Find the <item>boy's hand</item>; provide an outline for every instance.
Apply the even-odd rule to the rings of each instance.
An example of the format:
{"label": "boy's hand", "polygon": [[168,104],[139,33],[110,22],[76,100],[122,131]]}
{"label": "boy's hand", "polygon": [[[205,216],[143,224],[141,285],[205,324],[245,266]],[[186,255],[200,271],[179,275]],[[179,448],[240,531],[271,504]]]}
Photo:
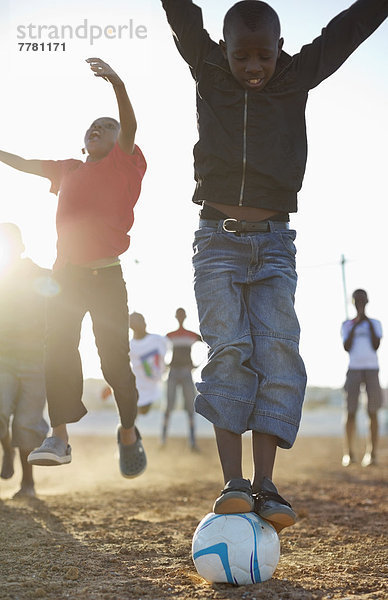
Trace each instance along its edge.
{"label": "boy's hand", "polygon": [[118,103],[119,113],[120,129],[117,140],[120,147],[126,153],[131,155],[134,151],[134,143],[137,124],[133,109],[123,82],[114,70],[106,63],[99,58],[87,58],[86,61],[89,65],[95,76],[103,78],[111,83]]}
{"label": "boy's hand", "polygon": [[121,79],[113,69],[105,62],[98,58],[89,58],[85,60],[89,64],[91,69],[96,77],[101,77],[113,84],[113,85],[122,83]]}

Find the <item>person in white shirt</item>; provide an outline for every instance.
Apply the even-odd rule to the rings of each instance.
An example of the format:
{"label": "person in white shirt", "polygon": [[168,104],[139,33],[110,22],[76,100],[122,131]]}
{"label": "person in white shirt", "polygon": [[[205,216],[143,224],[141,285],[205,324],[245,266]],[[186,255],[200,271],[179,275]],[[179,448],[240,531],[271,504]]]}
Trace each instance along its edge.
{"label": "person in white shirt", "polygon": [[153,403],[159,399],[161,394],[161,381],[162,375],[165,369],[165,363],[164,358],[166,353],[167,345],[165,337],[157,334],[151,334],[146,331],[146,323],[143,315],[134,311],[129,318],[129,326],[133,331],[133,337],[130,343],[130,357],[134,374],[136,378],[136,386],[139,394],[138,403],[138,414],[144,414],[148,413]]}
{"label": "person in white shirt", "polygon": [[365,313],[365,309],[368,299],[366,291],[362,289],[358,289],[353,292],[352,298],[357,312],[355,319],[345,321],[342,325],[341,332],[344,348],[349,354],[349,365],[345,385],[347,404],[347,419],[345,429],[345,441],[342,465],[346,467],[355,462],[355,455],[354,451],[356,427],[356,415],[361,384],[365,384],[368,402],[367,408],[370,421],[370,435],[362,462],[362,466],[368,466],[377,464],[378,422],[378,411],[382,403],[382,393],[379,381],[379,367],[377,353],[382,336],[382,326],[379,320],[369,318]]}

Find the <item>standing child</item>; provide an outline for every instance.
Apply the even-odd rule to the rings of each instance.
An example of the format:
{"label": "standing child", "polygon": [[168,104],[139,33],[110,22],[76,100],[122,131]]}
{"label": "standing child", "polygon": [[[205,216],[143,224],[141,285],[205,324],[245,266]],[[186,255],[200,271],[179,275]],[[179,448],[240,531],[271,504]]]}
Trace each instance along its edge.
{"label": "standing child", "polygon": [[[35,496],[33,468],[27,461],[28,454],[44,440],[49,428],[43,416],[43,412],[46,400],[44,377],[44,344],[46,321],[45,307],[49,278],[49,271],[38,266],[30,258],[22,258],[24,246],[19,228],[14,223],[0,223],[0,440],[3,450],[2,466],[0,476],[6,480],[13,476],[14,447],[18,448],[22,471],[21,486],[13,497]],[[12,432],[10,436],[10,424]]]}
{"label": "standing child", "polygon": [[191,348],[195,342],[201,341],[201,336],[197,333],[188,330],[184,328],[184,322],[186,318],[186,311],[182,308],[177,308],[175,316],[179,324],[179,328],[166,334],[172,345],[172,355],[167,385],[167,404],[164,416],[161,442],[163,446],[166,444],[170,415],[175,406],[178,388],[181,387],[184,400],[184,407],[188,416],[189,426],[189,444],[192,451],[198,450],[196,441],[194,417],[194,407],[195,389],[192,374],[193,367],[194,367],[191,356]]}
{"label": "standing child", "polygon": [[[294,309],[294,296],[296,285],[294,231],[289,229],[289,213],[297,211],[297,193],[301,188],[307,156],[305,107],[309,91],[338,69],[347,58],[384,20],[388,12],[388,0],[359,0],[332,20],[317,38],[292,57],[284,52],[278,15],[269,5],[258,0],[245,0],[232,6],[224,18],[224,39],[217,45],[203,27],[201,9],[190,0],[162,0],[179,51],[189,66],[196,84],[199,140],[194,150],[196,188],[193,201],[202,206],[200,225],[195,235],[194,250],[195,290],[202,337],[209,346],[209,359],[197,387],[196,410],[214,424],[225,487],[212,508],[217,513],[255,511],[279,530],[294,523],[296,516],[289,503],[278,494],[272,476],[277,446],[289,448],[293,445],[299,426],[306,381],[305,369],[299,353],[299,325]],[[252,429],[254,473],[252,482],[242,477],[241,433]]]}
{"label": "standing child", "polygon": [[377,353],[382,336],[382,326],[380,321],[368,317],[365,312],[369,297],[364,289],[358,289],[353,292],[352,297],[357,313],[354,319],[345,321],[342,325],[341,331],[344,347],[349,354],[349,365],[346,378],[345,387],[347,407],[347,416],[345,432],[345,444],[342,465],[346,467],[355,462],[356,416],[361,384],[365,385],[368,402],[367,407],[370,424],[370,430],[369,439],[364,456],[361,463],[365,467],[377,464],[378,426],[378,411],[381,407],[382,401],[382,393],[379,381],[379,367]]}
{"label": "standing child", "polygon": [[97,118],[85,133],[83,152],[88,154],[86,162],[71,159],[57,161],[29,160],[1,151],[0,160],[17,169],[51,179],[51,192],[59,195],[57,214],[57,259],[54,266],[54,275],[59,287],[58,295],[50,299],[48,310],[48,330],[45,367],[47,399],[53,434],[28,456],[29,464],[46,465],[60,465],[71,462],[71,450],[68,440],[66,424],[77,421],[87,412],[81,400],[83,384],[82,368],[78,348],[83,317],[90,313],[104,377],[113,390],[121,421],[117,434],[121,472],[124,477],[135,477],[146,469],[146,458],[139,433],[134,424],[136,415],[137,393],[134,376],[130,367],[127,294],[119,257],[129,246],[128,232],[134,223],[133,209],[138,199],[147,163],[135,142],[136,119],[123,82],[108,64],[97,58],[89,58],[88,62],[95,76],[103,78],[111,83],[117,99],[120,122],[110,117]]}
{"label": "standing child", "polygon": [[151,408],[153,403],[159,400],[161,395],[161,382],[163,373],[165,369],[166,338],[158,334],[148,333],[147,326],[143,315],[134,311],[129,318],[129,326],[133,333],[133,337],[130,342],[130,349],[132,366],[136,379],[136,385],[139,393],[138,404],[138,410],[139,414],[147,414]]}

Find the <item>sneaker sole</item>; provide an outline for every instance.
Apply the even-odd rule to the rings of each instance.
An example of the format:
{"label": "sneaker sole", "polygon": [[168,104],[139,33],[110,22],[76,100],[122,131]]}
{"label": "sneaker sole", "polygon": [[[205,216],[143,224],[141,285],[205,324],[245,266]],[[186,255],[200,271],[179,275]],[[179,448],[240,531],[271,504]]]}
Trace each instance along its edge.
{"label": "sneaker sole", "polygon": [[140,470],[134,474],[126,474],[124,473],[120,470],[121,475],[125,478],[130,479],[136,478],[137,477],[141,475],[146,470],[147,466],[147,464],[145,464],[145,466]]}
{"label": "sneaker sole", "polygon": [[27,458],[27,462],[32,465],[41,466],[56,466],[70,463],[72,459],[69,455],[61,457],[55,456],[51,453],[46,453],[42,452],[31,457],[30,456]]}
{"label": "sneaker sole", "polygon": [[[119,467],[120,473],[123,477],[127,479],[131,479],[135,478],[139,476],[146,470],[147,466],[147,458],[141,439],[142,439],[138,430],[137,427],[135,427],[137,439],[134,446],[133,458],[133,462],[137,461],[141,465],[138,471],[127,473],[121,466],[121,454],[125,446],[121,444],[120,437],[120,426],[117,429],[117,437],[119,460]],[[135,451],[138,453],[136,457]],[[136,460],[139,458],[140,456],[140,460]],[[126,462],[124,459],[124,463]]]}
{"label": "sneaker sole", "polygon": [[223,496],[219,502],[215,501],[213,508],[213,512],[216,514],[230,514],[247,513],[253,511],[254,501],[250,502],[246,494],[243,495],[246,497],[243,497],[241,492],[229,492]]}
{"label": "sneaker sole", "polygon": [[278,533],[284,528],[294,525],[296,522],[296,515],[294,516],[290,514],[275,512],[271,515],[267,513],[266,516],[260,514],[259,516],[271,524],[275,528]]}

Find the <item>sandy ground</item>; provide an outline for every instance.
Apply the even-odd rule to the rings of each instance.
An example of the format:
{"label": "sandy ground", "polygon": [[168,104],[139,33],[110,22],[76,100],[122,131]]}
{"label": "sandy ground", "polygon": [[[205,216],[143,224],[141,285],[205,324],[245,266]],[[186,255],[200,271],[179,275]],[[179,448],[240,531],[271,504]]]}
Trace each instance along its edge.
{"label": "sandy ground", "polygon": [[[388,439],[381,443],[380,466],[365,468],[357,465],[344,469],[340,466],[341,442],[340,438],[299,438],[293,450],[279,452],[275,478],[280,492],[290,500],[298,514],[298,523],[281,534],[281,558],[273,578],[265,583],[239,587],[223,584],[209,585],[197,575],[191,559],[191,539],[197,523],[211,508],[212,501],[222,486],[214,440],[200,440],[200,453],[191,453],[184,439],[171,439],[165,449],[159,450],[156,438],[144,439],[149,461],[148,471],[136,480],[126,480],[120,477],[116,457],[115,441],[113,437],[72,437],[73,463],[60,467],[35,467],[38,498],[28,500],[11,500],[21,474],[18,470],[13,479],[0,482],[0,600],[55,599],[111,600],[214,599],[282,599],[388,599],[387,576],[387,509]],[[246,470],[250,475],[249,441],[246,437],[244,446]]]}

